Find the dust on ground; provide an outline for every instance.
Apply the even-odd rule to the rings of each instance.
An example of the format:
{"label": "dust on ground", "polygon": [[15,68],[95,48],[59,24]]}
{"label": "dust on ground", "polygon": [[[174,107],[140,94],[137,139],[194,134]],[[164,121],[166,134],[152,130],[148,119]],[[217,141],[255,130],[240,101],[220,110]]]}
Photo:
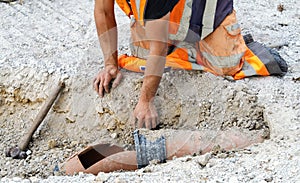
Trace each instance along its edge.
{"label": "dust on ground", "polygon": [[[92,89],[91,81],[100,68],[102,60],[93,19],[93,1],[77,2],[63,2],[42,0],[37,2],[28,0],[22,5],[14,5],[0,4],[1,25],[0,34],[0,130],[0,147],[3,152],[0,158],[0,177],[46,178],[52,175],[63,175],[63,162],[72,154],[91,144],[102,142],[110,142],[126,146],[133,143],[132,130],[128,123],[131,114],[137,102],[143,75],[124,71],[124,78],[121,85],[101,100]],[[250,9],[247,1],[236,2],[236,9],[244,32],[251,32],[255,39],[268,45],[287,42],[289,46],[284,46],[278,50],[289,65],[289,71],[285,77],[257,77],[236,81],[230,81],[207,73],[179,71],[174,70],[164,75],[155,102],[159,112],[160,130],[158,134],[165,132],[164,129],[209,130],[224,130],[234,127],[244,131],[263,131],[265,138],[272,138],[261,144],[244,151],[234,152],[229,156],[210,158],[211,166],[200,167],[196,166],[199,157],[175,160],[163,165],[152,165],[136,172],[119,174],[101,174],[104,181],[111,181],[118,178],[128,181],[132,178],[144,180],[187,180],[219,180],[228,181],[234,177],[239,181],[256,180],[297,180],[296,175],[299,169],[299,139],[300,117],[300,92],[299,79],[300,73],[299,58],[300,46],[298,29],[300,16],[297,7],[298,1],[253,1]],[[12,145],[18,144],[18,140],[23,136],[54,86],[60,80],[66,81],[66,88],[58,99],[35,135],[30,145],[31,155],[25,160],[14,160],[4,157],[4,150]],[[117,9],[119,28],[119,53],[128,53],[129,20]],[[281,3],[285,9],[278,11],[276,6]],[[291,172],[286,174],[287,166]],[[223,162],[227,167],[221,167]]]}

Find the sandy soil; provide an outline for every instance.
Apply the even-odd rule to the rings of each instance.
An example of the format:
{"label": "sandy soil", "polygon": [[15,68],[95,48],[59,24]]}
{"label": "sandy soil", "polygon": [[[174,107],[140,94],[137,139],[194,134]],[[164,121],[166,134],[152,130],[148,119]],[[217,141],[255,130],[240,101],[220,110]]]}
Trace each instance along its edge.
{"label": "sandy soil", "polygon": [[[101,100],[92,89],[91,81],[101,67],[102,59],[93,19],[93,1],[75,2],[62,2],[54,0],[31,1],[27,0],[23,5],[0,4],[1,29],[0,36],[0,148],[3,153],[0,157],[0,182],[39,182],[94,182],[176,182],[297,182],[300,178],[298,173],[300,169],[300,63],[299,56],[300,48],[299,31],[300,23],[299,0],[253,1],[237,1],[235,5],[241,25],[244,33],[251,32],[256,40],[267,45],[288,44],[278,50],[289,66],[289,72],[283,77],[255,77],[237,81],[230,81],[207,73],[179,71],[174,70],[165,74],[161,83],[156,100],[161,124],[159,133],[165,133],[164,129],[215,130],[222,130],[234,127],[249,134],[255,131],[263,132],[268,140],[261,144],[254,145],[246,149],[227,152],[214,152],[201,156],[178,158],[161,165],[152,165],[134,172],[101,173],[97,176],[80,174],[76,176],[63,176],[63,162],[74,152],[82,149],[88,144],[103,142],[109,142],[127,146],[133,143],[128,121],[137,101],[143,75],[124,71],[124,79],[119,87]],[[30,145],[31,155],[25,160],[13,160],[4,156],[4,150],[13,145],[17,144],[31,124],[39,109],[59,80],[66,81],[66,87],[35,135]],[[128,20],[116,7],[119,30],[119,53],[129,53],[128,42],[129,37]],[[278,11],[279,4],[283,5],[283,12]]]}

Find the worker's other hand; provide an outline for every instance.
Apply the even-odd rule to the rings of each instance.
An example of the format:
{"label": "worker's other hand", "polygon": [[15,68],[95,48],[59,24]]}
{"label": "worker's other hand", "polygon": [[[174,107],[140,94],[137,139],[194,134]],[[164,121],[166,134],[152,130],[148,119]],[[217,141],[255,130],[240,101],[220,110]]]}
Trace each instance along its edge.
{"label": "worker's other hand", "polygon": [[110,91],[110,87],[114,88],[118,86],[122,78],[122,74],[119,70],[117,66],[113,65],[108,65],[104,68],[106,69],[101,70],[95,78],[93,84],[94,88],[101,98],[102,97],[104,96],[104,92],[109,93]]}
{"label": "worker's other hand", "polygon": [[[154,102],[145,102],[139,101],[133,113],[134,119],[132,122],[134,123],[133,125],[138,128],[144,128],[151,129],[155,128],[158,124],[158,115],[155,107],[153,103]],[[136,121],[137,118],[137,123]]]}

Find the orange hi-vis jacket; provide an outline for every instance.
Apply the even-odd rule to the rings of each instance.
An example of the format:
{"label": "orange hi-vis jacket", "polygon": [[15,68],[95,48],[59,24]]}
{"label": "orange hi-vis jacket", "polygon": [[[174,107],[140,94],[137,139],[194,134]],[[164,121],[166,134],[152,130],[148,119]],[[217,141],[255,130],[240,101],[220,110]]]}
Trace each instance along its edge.
{"label": "orange hi-vis jacket", "polygon": [[[241,29],[236,19],[236,15],[232,5],[232,0],[211,0],[207,1],[187,0],[180,0],[170,13],[169,28],[169,47],[173,49],[168,53],[166,60],[166,68],[207,71],[220,76],[231,76],[236,79],[257,75],[263,76],[272,75],[285,75],[287,68],[285,61],[277,54],[274,58],[274,51],[270,52],[266,47],[252,40],[246,44],[244,39],[241,33]],[[147,3],[147,0],[116,0],[118,4],[127,15],[132,18],[131,29],[131,41],[130,45],[132,56],[124,55],[119,56],[118,63],[121,68],[137,72],[144,72],[146,64],[146,58],[149,52],[149,42],[145,41],[144,18],[144,14]],[[201,23],[194,24],[195,20]],[[281,63],[277,62],[279,58]]]}

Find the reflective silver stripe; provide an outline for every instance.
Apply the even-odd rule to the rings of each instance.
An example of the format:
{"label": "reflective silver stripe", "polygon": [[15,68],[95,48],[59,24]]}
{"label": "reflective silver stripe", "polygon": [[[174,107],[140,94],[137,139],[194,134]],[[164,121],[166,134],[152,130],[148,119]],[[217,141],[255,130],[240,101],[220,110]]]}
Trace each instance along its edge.
{"label": "reflective silver stripe", "polygon": [[246,61],[245,61],[243,65],[242,70],[244,72],[245,76],[252,76],[257,75],[257,74],[254,68]]}
{"label": "reflective silver stripe", "polygon": [[141,10],[140,5],[140,0],[134,0],[136,1],[136,5],[138,16],[138,20],[140,20],[140,13],[141,15],[140,8]]}
{"label": "reflective silver stripe", "polygon": [[197,63],[195,62],[197,62],[196,58],[197,56],[197,52],[195,48],[194,47],[192,48],[187,48],[188,52],[188,58],[189,62]]}
{"label": "reflective silver stripe", "polygon": [[211,63],[213,67],[220,68],[224,68],[233,67],[239,65],[240,61],[244,54],[245,53],[241,53],[229,56],[216,56],[209,54],[206,52],[202,52],[202,55]]}
{"label": "reflective silver stripe", "polygon": [[183,48],[187,50],[188,54],[188,61],[192,63],[196,63],[197,61],[196,59],[197,55],[197,51],[194,44],[192,43],[190,43],[182,41],[183,42],[179,42],[177,46],[177,48]]}
{"label": "reflective silver stripe", "polygon": [[218,0],[206,0],[205,11],[204,9],[203,17],[203,21],[202,19],[203,25],[202,30],[201,39],[203,39],[212,32],[213,32],[213,28],[214,24],[215,14]]}
{"label": "reflective silver stripe", "polygon": [[169,39],[171,40],[175,40],[182,41],[186,38],[189,28],[190,20],[192,12],[192,4],[193,0],[186,0],[184,9],[180,22],[179,28],[176,34],[169,34]]}
{"label": "reflective silver stripe", "polygon": [[238,30],[239,28],[240,30],[240,26],[239,23],[237,23],[230,25],[226,26],[227,31],[230,33]]}
{"label": "reflective silver stripe", "polygon": [[191,63],[192,65],[192,70],[197,70],[204,71],[204,67],[201,65],[195,63]]}

